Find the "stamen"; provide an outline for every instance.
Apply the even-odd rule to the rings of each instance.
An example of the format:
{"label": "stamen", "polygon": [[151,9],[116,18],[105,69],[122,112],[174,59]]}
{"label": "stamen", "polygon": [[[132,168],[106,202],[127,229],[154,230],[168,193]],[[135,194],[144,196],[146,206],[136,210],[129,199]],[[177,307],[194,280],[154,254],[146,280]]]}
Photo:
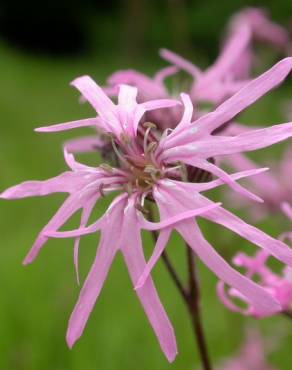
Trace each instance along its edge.
{"label": "stamen", "polygon": [[169,171],[174,171],[178,169],[181,169],[182,165],[181,164],[173,167],[166,168],[164,171],[164,173],[171,172]]}
{"label": "stamen", "polygon": [[116,191],[118,190],[122,190],[124,189],[124,185],[116,184],[110,185],[112,184],[107,184],[101,183],[98,188],[99,191],[101,196],[104,197],[106,196],[106,192]]}
{"label": "stamen", "polygon": [[150,178],[148,179],[142,179],[136,178],[135,180],[135,184],[136,188],[144,192],[144,191],[148,191],[152,188],[153,184],[153,183]]}
{"label": "stamen", "polygon": [[145,151],[145,153],[150,153],[154,151],[157,147],[158,143],[157,145],[157,142],[151,142],[148,146]]}
{"label": "stamen", "polygon": [[157,168],[152,165],[148,165],[144,168],[144,172],[150,174],[150,175],[154,182],[156,182],[158,178],[160,178],[162,174],[160,169]]}
{"label": "stamen", "polygon": [[112,146],[115,153],[121,162],[125,164],[128,168],[129,167],[131,166],[127,160],[122,156],[117,147],[113,137],[111,139]]}
{"label": "stamen", "polygon": [[150,159],[152,162],[153,163],[158,167],[159,166],[156,158],[156,150],[158,146],[158,143],[155,147],[151,148],[150,149]]}
{"label": "stamen", "polygon": [[148,152],[147,151],[147,147],[148,139],[151,129],[157,129],[157,126],[154,124],[150,122],[145,122],[143,126],[146,128],[147,128],[145,133],[143,141],[143,145],[144,153]]}
{"label": "stamen", "polygon": [[152,173],[157,171],[157,169],[152,165],[146,165],[144,169],[144,172],[147,173]]}
{"label": "stamen", "polygon": [[188,180],[188,175],[186,166],[183,164],[182,164],[180,169],[181,177],[182,181],[187,182]]}
{"label": "stamen", "polygon": [[146,122],[142,125],[146,128],[152,128],[157,129],[157,127],[154,123],[150,122]]}
{"label": "stamen", "polygon": [[125,184],[124,185],[124,190],[128,193],[129,197],[133,192],[133,188],[131,183],[129,182]]}
{"label": "stamen", "polygon": [[114,191],[123,190],[123,186],[121,185],[111,185],[111,187],[108,183],[108,186],[104,187],[104,192],[109,192]]}

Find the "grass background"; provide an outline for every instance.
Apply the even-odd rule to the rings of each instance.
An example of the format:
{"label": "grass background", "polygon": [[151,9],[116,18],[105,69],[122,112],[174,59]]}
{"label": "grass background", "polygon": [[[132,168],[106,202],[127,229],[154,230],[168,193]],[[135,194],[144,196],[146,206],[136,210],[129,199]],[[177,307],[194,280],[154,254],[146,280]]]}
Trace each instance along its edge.
{"label": "grass background", "polygon": [[[198,357],[186,311],[162,264],[158,262],[153,275],[160,295],[176,331],[179,353],[176,361],[170,366],[163,356],[130,284],[126,269],[120,256],[115,260],[104,288],[81,339],[70,352],[66,345],[65,336],[67,322],[79,292],[74,273],[72,240],[51,240],[46,245],[35,262],[31,266],[23,267],[21,262],[41,228],[55,212],[64,198],[61,194],[42,198],[35,198],[9,202],[1,201],[0,212],[1,257],[0,262],[0,369],[19,370],[108,370],[161,369],[185,370],[199,368]],[[91,74],[98,82],[104,82],[107,75],[117,69],[134,67],[150,74],[162,65],[156,56],[132,60],[110,53],[58,59],[21,52],[2,42],[0,46],[0,113],[1,121],[0,144],[0,190],[27,179],[45,179],[62,172],[65,168],[60,147],[64,140],[89,131],[54,134],[41,134],[33,132],[34,128],[42,125],[86,117],[92,114],[91,108],[78,105],[78,94],[67,85],[75,77],[82,74]],[[216,278],[200,264],[200,279],[202,286],[202,304],[204,324],[212,360],[217,363],[237,350],[244,338],[244,324],[254,321],[228,312],[216,298],[215,288]],[[276,343],[276,350],[268,356],[277,369],[290,370],[290,357],[292,340],[290,323],[285,317],[277,317],[257,323],[266,337],[271,336]],[[268,125],[286,120],[281,112],[281,103],[292,95],[291,85],[287,84],[265,98],[242,116],[242,121]],[[229,255],[239,248],[253,250],[249,244],[232,234],[209,224],[203,224],[206,235],[218,251],[224,251]],[[95,254],[98,238],[90,235],[82,240],[80,251],[80,268],[83,281]],[[185,251],[178,236],[174,235],[168,248],[170,255],[182,277],[186,279],[185,264]],[[280,218],[272,218],[257,225],[270,234],[276,236],[289,225]],[[272,151],[262,151],[257,157],[268,155],[277,157],[283,148],[280,144]],[[152,247],[150,239],[145,236],[145,253],[149,254]],[[102,201],[98,213],[104,210],[108,201]]]}

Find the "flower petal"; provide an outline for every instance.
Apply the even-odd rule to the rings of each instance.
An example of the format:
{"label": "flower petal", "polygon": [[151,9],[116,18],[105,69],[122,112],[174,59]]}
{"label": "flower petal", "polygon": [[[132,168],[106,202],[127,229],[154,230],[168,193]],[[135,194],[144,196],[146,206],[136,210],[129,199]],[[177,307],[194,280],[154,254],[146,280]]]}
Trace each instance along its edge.
{"label": "flower petal", "polygon": [[101,233],[101,237],[94,262],[82,288],[76,305],[71,315],[69,322],[66,339],[70,349],[82,334],[88,318],[99,295],[105,280],[114,257],[119,248],[119,242],[121,235],[122,224],[121,220],[123,216],[123,210],[125,205],[124,198],[120,198],[115,203],[111,210],[111,217],[106,219],[105,220]]}
{"label": "flower petal", "polygon": [[282,210],[291,221],[292,221],[292,209],[291,205],[286,202],[284,202],[281,206]]}
{"label": "flower petal", "polygon": [[159,85],[163,85],[165,79],[170,76],[178,72],[178,68],[175,66],[168,66],[158,71],[154,76],[153,80]]}
{"label": "flower petal", "polygon": [[275,299],[262,288],[233,269],[214,249],[204,238],[201,233],[197,224],[193,221],[186,221],[183,223],[178,225],[177,229],[187,243],[210,270],[213,271],[218,278],[239,291],[252,303],[259,313],[266,314],[272,314],[280,311],[280,305]]}
{"label": "flower petal", "polygon": [[286,264],[292,267],[292,250],[285,244],[278,240],[271,237],[260,230],[246,223],[242,220],[233,214],[221,207],[216,208],[218,209],[214,209],[209,212],[202,215],[204,217],[233,231],[245,239],[262,248],[267,251],[276,258]]}
{"label": "flower petal", "polygon": [[96,135],[93,136],[88,136],[69,140],[64,143],[64,148],[65,146],[69,153],[80,153],[95,152],[98,150],[102,149],[106,144],[103,140]]}
{"label": "flower petal", "polygon": [[122,107],[126,110],[130,112],[134,110],[137,105],[137,100],[138,89],[135,87],[123,84],[122,83],[119,87],[118,101],[118,105]]}
{"label": "flower petal", "polygon": [[280,84],[289,74],[292,68],[292,57],[288,57],[279,62],[270,69],[257,78],[253,80],[246,85],[237,93],[222,104],[213,112],[204,116],[195,123],[203,130],[210,133],[224,123],[227,122],[233,118],[239,113],[268,92]]}
{"label": "flower petal", "polygon": [[45,231],[44,235],[51,238],[74,238],[93,233],[99,230],[103,227],[104,221],[107,220],[110,216],[111,212],[116,208],[117,204],[121,202],[123,199],[127,198],[127,194],[122,194],[114,199],[111,204],[110,206],[104,215],[92,224],[86,227],[80,228],[74,230],[66,231],[57,231],[49,229]]}
{"label": "flower petal", "polygon": [[[160,344],[162,350],[165,354],[168,360],[172,363],[177,353],[176,342],[172,326],[165,312],[155,288],[152,279],[149,277],[142,288],[136,290],[137,295],[151,324]],[[123,234],[121,241],[122,245],[121,250],[125,260],[132,282],[135,287],[146,266],[146,264],[143,252],[138,220],[136,216],[136,209],[133,207],[127,207],[124,217]]]}
{"label": "flower petal", "polygon": [[[180,121],[177,125],[175,131],[175,135],[184,129],[189,128],[190,132],[195,129],[194,128],[192,124],[191,126],[191,122],[193,114],[193,104],[191,99],[189,95],[184,93],[180,94],[184,108],[182,117]],[[165,142],[166,138],[168,143],[171,137],[172,137],[172,133],[171,133],[167,136],[165,136],[161,139],[159,144],[160,148],[164,149],[164,140]]]}
{"label": "flower petal", "polygon": [[289,74],[292,68],[292,57],[288,57],[279,62],[270,69],[257,78],[246,84],[243,88],[213,111],[204,115],[194,122],[192,124],[196,129],[192,135],[188,128],[187,130],[179,131],[176,136],[175,129],[170,136],[169,142],[165,142],[164,146],[169,148],[194,142],[197,142],[200,138],[210,134],[219,127],[233,119],[236,115],[255,102],[268,92],[279,85]]}
{"label": "flower petal", "polygon": [[18,199],[35,196],[43,196],[54,193],[58,192],[63,193],[70,193],[79,189],[83,182],[84,182],[82,176],[68,171],[50,179],[42,181],[27,181],[11,187],[6,190],[0,194],[0,198],[5,199]]}
{"label": "flower petal", "polygon": [[248,190],[246,189],[235,181],[230,175],[223,170],[217,166],[209,162],[204,160],[194,159],[190,157],[188,159],[187,157],[183,159],[181,157],[181,160],[187,164],[203,169],[211,173],[216,176],[222,181],[229,186],[235,191],[244,196],[254,201],[256,201],[262,203],[263,201],[262,199]]}
{"label": "flower petal", "polygon": [[222,78],[227,76],[233,66],[240,61],[240,57],[247,47],[251,39],[251,30],[248,25],[244,24],[237,28],[235,32],[231,35],[225,43],[223,48],[219,56],[213,65],[208,70],[206,73],[208,74],[208,80]]}
{"label": "flower petal", "polygon": [[191,75],[196,78],[200,77],[202,73],[198,67],[193,64],[177,54],[166,49],[161,49],[160,52],[160,56],[164,59],[178,67],[187,72]]}
{"label": "flower petal", "polygon": [[[239,172],[229,175],[233,180],[238,180],[242,178],[245,178],[261,174],[269,170],[269,168],[257,168],[255,169],[247,170]],[[217,187],[221,185],[225,184],[221,179],[217,179],[204,183],[194,183],[193,185],[196,190],[196,191],[201,192],[209,190]]]}
{"label": "flower petal", "polygon": [[[278,311],[280,306],[271,295],[262,288],[233,269],[212,247],[204,238],[196,222],[192,220],[185,220],[175,226],[176,230],[180,233],[186,242],[195,252],[198,256],[207,266],[211,270],[222,280],[242,293],[256,307],[258,312],[266,313],[274,313]],[[188,208],[190,204],[195,203],[199,194],[190,202],[191,198],[185,190],[182,194],[178,189],[171,188],[172,190],[160,188],[159,191],[163,198],[157,198],[157,191],[154,195],[162,218],[169,217]],[[215,212],[215,210],[209,212]]]}
{"label": "flower petal", "polygon": [[222,136],[211,136],[205,140],[203,139],[198,142],[197,147],[197,152],[194,156],[203,156],[204,158],[208,158],[216,156],[227,155],[251,151],[267,147],[279,142],[283,141],[292,136],[292,122],[280,124],[265,128],[254,130],[235,136],[230,137]]}
{"label": "flower petal", "polygon": [[40,127],[35,129],[36,132],[55,132],[64,131],[72,129],[81,127],[100,126],[99,122],[100,122],[98,118],[94,117],[95,118],[91,118],[73,121],[64,123],[47,126]]}
{"label": "flower petal", "polygon": [[122,84],[126,84],[137,87],[139,92],[139,96],[142,96],[143,100],[148,99],[153,99],[165,96],[165,89],[157,82],[150,78],[146,75],[134,70],[126,70],[122,71],[118,71],[114,73],[109,77],[107,81],[110,85],[115,86]]}
{"label": "flower petal", "polygon": [[88,318],[99,295],[105,280],[114,257],[118,249],[118,243],[113,242],[113,237],[118,240],[120,233],[120,229],[119,222],[115,219],[115,223],[111,223],[110,227],[106,231],[103,230],[95,259],[90,271],[82,288],[76,305],[72,313],[70,318],[66,337],[68,345],[70,349],[82,334]]}
{"label": "flower petal", "polygon": [[226,285],[223,281],[219,281],[217,284],[216,291],[217,289],[217,294],[220,300],[230,311],[242,314],[243,315],[248,315],[248,314],[250,310],[247,308],[243,308],[237,305],[231,300],[229,296],[226,292],[225,289],[225,285]]}
{"label": "flower petal", "polygon": [[149,111],[157,109],[168,108],[176,106],[181,104],[178,100],[172,99],[158,99],[154,100],[151,100],[140,104],[140,106],[144,108],[146,110],[144,111]]}
{"label": "flower petal", "polygon": [[[83,210],[81,215],[80,228],[82,228],[86,225],[88,221],[92,211],[100,195],[99,194],[94,196],[84,205]],[[75,270],[78,286],[80,283],[79,273],[78,262],[79,246],[81,237],[77,237],[74,242],[74,257],[73,255],[74,261]]]}
{"label": "flower petal", "polygon": [[[278,180],[276,179],[271,171],[264,173],[260,176],[249,178],[248,181],[258,193],[262,195],[264,200],[270,198],[267,193],[271,193],[274,195],[279,193],[281,185],[280,185]],[[252,168],[256,168],[258,165],[244,154],[239,153],[223,158],[223,162],[224,162],[230,167],[238,171],[248,170]],[[275,199],[275,202],[279,201]],[[267,184],[269,185],[267,189]]]}
{"label": "flower petal", "polygon": [[82,202],[80,199],[79,193],[71,195],[67,198],[63,204],[52,218],[44,228],[42,229],[37,238],[23,262],[24,265],[31,263],[35,259],[43,245],[45,244],[48,239],[46,232],[48,230],[56,230],[66,223],[66,222],[76,211],[82,207]]}
{"label": "flower petal", "polygon": [[74,156],[73,153],[70,153],[67,148],[68,147],[64,146],[63,149],[64,158],[66,163],[71,170],[74,171],[78,172],[79,171],[88,171],[89,176],[90,175],[90,171],[92,172],[93,170],[96,175],[96,177],[99,175],[101,175],[101,170],[99,173],[99,169],[94,168],[80,163],[76,161]]}
{"label": "flower petal", "polygon": [[176,224],[177,223],[187,219],[199,216],[204,213],[209,211],[214,208],[218,207],[223,203],[213,203],[205,207],[202,207],[176,214],[175,216],[167,218],[159,222],[151,222],[145,219],[139,220],[140,226],[144,229],[154,231],[152,230],[157,230],[167,228]]}
{"label": "flower petal", "polygon": [[[240,236],[270,253],[270,254],[287,265],[292,266],[292,250],[285,244],[278,240],[271,237],[255,227],[248,224],[230,212],[221,207],[218,207],[203,214],[202,217],[221,225],[231,230]],[[174,208],[176,213],[180,211],[184,211],[192,207],[201,207],[208,204],[212,204],[211,201],[202,195],[192,190],[193,186],[190,184],[174,181],[177,186],[169,188],[161,187],[158,189],[165,200],[164,204],[157,198],[155,192],[154,194],[156,201],[165,205],[170,204]],[[180,224],[191,221],[189,219]],[[167,214],[168,218],[172,214]]]}
{"label": "flower petal", "polygon": [[159,235],[153,252],[146,266],[135,287],[135,290],[142,288],[150,275],[152,269],[157,262],[164,250],[169,239],[171,233],[171,229],[169,228],[165,228],[167,229],[162,230]]}
{"label": "flower petal", "polygon": [[110,111],[111,113],[115,112],[115,105],[111,100],[104,92],[101,87],[100,87],[88,76],[82,76],[77,78],[71,82],[71,85],[78,89],[82,95],[94,108],[99,115],[104,118],[107,118]]}

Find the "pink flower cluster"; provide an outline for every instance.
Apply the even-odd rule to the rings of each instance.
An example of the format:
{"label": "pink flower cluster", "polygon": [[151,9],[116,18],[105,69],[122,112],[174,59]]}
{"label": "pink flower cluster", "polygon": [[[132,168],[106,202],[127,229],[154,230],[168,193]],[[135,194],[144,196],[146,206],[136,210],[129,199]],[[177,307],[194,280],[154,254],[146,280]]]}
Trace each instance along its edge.
{"label": "pink flower cluster", "polygon": [[[258,283],[280,303],[280,311],[288,314],[292,307],[292,270],[290,266],[285,266],[280,274],[277,274],[268,267],[267,262],[270,255],[264,251],[259,251],[252,257],[249,256],[242,252],[238,253],[233,259],[234,265],[245,269],[245,275],[250,279],[257,278]],[[270,315],[266,313],[259,312],[252,302],[247,299],[240,292],[233,288],[228,289],[228,294],[225,289],[224,283],[220,282],[218,284],[218,295],[222,302],[231,310],[236,312],[240,312],[245,315],[251,315],[258,319]],[[242,301],[246,307],[244,308],[235,304],[232,300],[232,298]]]}
{"label": "pink flower cluster", "polygon": [[[233,204],[240,208],[246,209],[247,211],[255,221],[271,215],[275,213],[283,213],[283,203],[292,203],[291,181],[292,165],[292,147],[288,146],[281,161],[271,160],[264,164],[269,165],[270,171],[263,173],[259,176],[247,179],[247,183],[248,187],[261,196],[264,201],[263,205],[254,204],[245,200],[244,201],[236,195],[232,198]],[[246,156],[241,153],[225,158],[221,162],[236,171],[243,171],[258,167],[259,165]],[[233,127],[233,132],[244,129],[242,126],[237,125]]]}
{"label": "pink flower cluster", "polygon": [[[48,223],[41,231],[24,261],[25,265],[33,261],[49,238],[74,238],[74,262],[78,274],[78,251],[81,235],[100,232],[100,240],[95,259],[84,283],[69,322],[67,340],[69,347],[81,336],[89,316],[99,295],[114,257],[118,252],[122,254],[136,293],[167,359],[172,362],[178,352],[173,328],[161,303],[150,273],[165,249],[172,232],[177,231],[193,251],[218,278],[221,286],[225,284],[231,287],[229,293],[235,295],[248,304],[247,312],[259,316],[270,316],[284,309],[290,304],[291,290],[286,273],[281,277],[274,275],[265,265],[267,256],[271,255],[285,265],[285,271],[292,266],[292,249],[282,241],[274,238],[246,222],[223,207],[222,202],[214,202],[205,195],[206,191],[224,185],[241,196],[260,204],[267,199],[266,192],[277,203],[287,200],[286,195],[276,198],[282,189],[271,190],[267,168],[259,168],[252,163],[248,169],[236,162],[236,173],[229,174],[221,166],[222,159],[237,156],[246,161],[245,153],[268,147],[292,137],[292,122],[253,129],[245,127],[240,130],[234,121],[239,114],[284,81],[292,70],[292,58],[287,56],[257,78],[253,78],[251,68],[253,60],[252,45],[256,39],[275,45],[284,53],[288,43],[286,31],[271,22],[260,9],[247,9],[233,19],[219,56],[213,65],[204,71],[171,52],[164,50],[160,54],[173,64],[151,78],[133,70],[116,72],[108,80],[108,87],[102,88],[87,76],[78,77],[71,84],[92,107],[96,113],[91,118],[38,128],[37,132],[57,132],[83,127],[93,128],[93,135],[65,142],[63,150],[68,170],[53,178],[43,181],[30,181],[11,187],[0,194],[2,199],[15,199],[61,192],[68,193],[68,197]],[[227,263],[205,238],[197,222],[198,216],[225,227],[260,248],[254,260],[241,253],[235,257],[235,264],[246,268],[246,274],[241,274]],[[193,84],[187,93],[171,96],[164,85],[164,79],[180,69],[187,71],[193,77]],[[149,261],[145,261],[141,236],[141,230],[158,231],[158,238]],[[114,199],[102,217],[88,226],[90,214],[100,198],[114,193]],[[99,151],[105,162],[94,167],[78,162],[73,154]],[[80,228],[70,231],[59,231],[69,218],[81,209]],[[264,177],[259,181],[252,179],[257,195],[240,185],[238,180],[255,175]],[[212,103],[213,109],[208,112],[198,111],[197,106],[202,100]],[[158,212],[160,221],[149,220],[149,210],[155,206]],[[222,288],[220,296],[230,309],[235,308]],[[262,281],[256,284],[252,279],[254,273],[260,274]]]}
{"label": "pink flower cluster", "polygon": [[275,370],[275,368],[271,366],[267,363],[266,356],[267,349],[263,340],[259,332],[254,328],[248,327],[246,331],[246,337],[237,355],[232,358],[226,360],[217,370]]}

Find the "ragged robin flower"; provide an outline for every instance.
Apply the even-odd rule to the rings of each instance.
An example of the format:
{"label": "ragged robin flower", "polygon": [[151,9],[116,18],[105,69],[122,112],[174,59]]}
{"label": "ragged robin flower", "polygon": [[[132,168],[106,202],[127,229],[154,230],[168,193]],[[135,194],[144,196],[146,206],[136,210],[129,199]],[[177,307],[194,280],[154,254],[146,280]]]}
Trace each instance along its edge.
{"label": "ragged robin flower", "polygon": [[[120,86],[118,104],[114,104],[97,84],[87,76],[78,78],[72,83],[97,112],[97,117],[36,129],[40,132],[51,132],[89,126],[103,132],[111,146],[114,154],[112,162],[93,167],[79,163],[65,146],[64,151],[65,159],[70,170],[47,181],[29,181],[8,189],[1,194],[1,198],[10,199],[45,195],[57,192],[69,193],[68,197],[58,211],[40,233],[24,262],[31,263],[49,238],[75,238],[75,266],[77,262],[79,241],[82,235],[100,231],[100,240],[95,259],[81,291],[76,305],[69,322],[67,341],[70,348],[81,335],[102,287],[113,259],[118,251],[122,253],[134,287],[162,349],[170,362],[175,358],[177,351],[173,328],[162,306],[150,275],[151,270],[165,248],[172,231],[176,230],[195,253],[221,281],[237,290],[264,316],[280,311],[280,304],[269,292],[231,267],[204,238],[196,220],[200,216],[227,228],[266,251],[282,262],[292,267],[292,251],[281,241],[273,238],[224,209],[220,203],[214,203],[201,193],[223,184],[227,185],[235,191],[256,201],[261,201],[258,197],[245,189],[237,182],[240,178],[258,174],[264,170],[257,169],[229,175],[216,165],[216,157],[259,149],[284,140],[292,136],[292,122],[256,130],[236,136],[217,136],[212,133],[281,82],[289,73],[292,67],[292,59],[287,57],[267,72],[251,82],[214,111],[193,121],[193,105],[188,95],[181,94],[183,115],[174,130],[160,131],[155,122],[147,123],[142,119],[145,112],[154,109],[168,108],[181,103],[177,101],[167,99],[137,103],[137,89],[126,85]],[[91,225],[87,226],[91,211],[101,197],[111,193],[117,194],[103,216]],[[141,229],[152,231],[159,230],[159,235],[150,260],[146,264],[141,239]],[[78,209],[82,210],[80,226],[77,230],[61,231],[59,230]],[[149,203],[157,207],[160,218],[158,222],[148,219]],[[218,178],[210,181],[210,175]]]}

